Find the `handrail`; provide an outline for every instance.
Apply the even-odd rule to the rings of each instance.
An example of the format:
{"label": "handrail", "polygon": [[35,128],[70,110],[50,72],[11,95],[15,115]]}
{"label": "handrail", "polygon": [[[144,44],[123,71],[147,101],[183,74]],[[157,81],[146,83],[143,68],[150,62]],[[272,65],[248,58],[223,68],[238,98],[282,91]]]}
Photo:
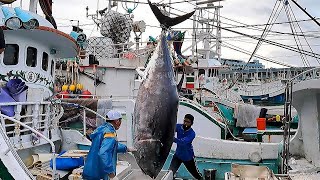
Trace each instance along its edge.
{"label": "handrail", "polygon": [[[137,57],[139,57],[144,56],[153,51],[154,51],[155,47],[148,47],[147,45],[140,49],[131,49],[129,48],[131,44],[129,43],[122,43],[118,44],[109,44],[95,45],[91,45],[89,44],[87,48],[84,51],[87,53],[93,53],[93,55],[98,56],[102,53],[98,52],[97,53],[97,49],[101,49],[106,47],[110,47],[112,48],[114,52],[112,55],[121,57],[123,55],[127,53],[132,53]],[[118,50],[123,50],[120,52],[118,52]]]}
{"label": "handrail", "polygon": [[[207,109],[203,107],[205,106],[203,106],[197,102],[193,100],[187,99],[189,98],[181,97],[180,96],[180,101],[185,102],[187,102],[195,106],[196,106],[203,111],[207,112],[207,113],[213,117],[215,115],[213,115],[207,110],[205,110]],[[221,115],[222,114],[216,113],[219,115],[221,116],[219,117],[223,118]],[[216,118],[215,116],[214,118]]]}
{"label": "handrail", "polygon": [[[307,79],[306,77],[303,79],[299,80],[298,78],[303,77],[307,74],[310,73],[312,73],[310,77],[309,78],[313,79],[320,78],[320,74],[318,78],[315,73],[318,72],[320,73],[320,67],[314,67],[316,68],[309,69],[289,79],[289,82],[293,82],[295,84],[299,82],[303,81]],[[275,93],[281,91],[285,89],[285,87],[277,86],[274,88],[273,89],[275,90],[269,93]],[[250,95],[248,96],[252,95],[251,93],[256,91],[258,89],[253,89],[249,91],[246,89],[242,89],[242,90],[245,94],[246,95]]]}
{"label": "handrail", "polygon": [[292,82],[303,75],[304,75],[308,73],[313,71],[314,73],[317,69],[317,71],[320,71],[320,67],[317,67],[310,69],[306,71],[304,71],[301,73],[295,76],[288,81]]}
{"label": "handrail", "polygon": [[[5,154],[9,153],[10,150],[12,150],[11,152],[14,157],[18,162],[18,164],[22,167],[26,174],[28,174],[31,179],[35,180],[35,179],[31,173],[27,168],[22,160],[18,154],[15,150],[15,149],[12,142],[11,142],[9,138],[6,134],[4,129],[1,125],[0,130],[0,132],[5,141],[6,145],[7,143],[8,149],[9,150],[6,150]],[[4,120],[2,116],[1,117],[1,122],[4,122]]]}
{"label": "handrail", "polygon": [[[90,95],[74,94],[62,94],[58,93],[56,94],[62,97],[60,98],[56,98],[59,99],[63,99],[66,97],[73,98],[81,98],[94,99],[107,98],[111,98],[111,96],[99,95],[92,94]],[[137,97],[133,95],[131,96],[116,96],[112,95],[112,98],[123,99],[134,98]],[[3,104],[3,106],[5,105],[7,104]],[[1,106],[1,102],[0,104]],[[66,98],[67,99],[69,98]]]}
{"label": "handrail", "polygon": [[84,109],[83,118],[83,135],[86,136],[86,117],[85,117],[86,115],[85,110],[86,110],[98,116],[106,121],[107,120],[106,117],[105,117],[94,111],[89,108],[86,107],[76,103],[61,102],[59,103],[63,104],[76,107],[80,107]]}
{"label": "handrail", "polygon": [[0,114],[1,117],[2,115],[2,117],[15,123],[17,123],[25,128],[29,129],[31,131],[42,138],[50,144],[52,149],[52,153],[53,167],[53,174],[52,178],[53,180],[57,179],[56,176],[56,162],[55,147],[54,143],[49,139],[39,132],[37,131],[33,128],[27,125],[26,124],[16,120],[16,119],[13,118],[5,115],[4,114]]}

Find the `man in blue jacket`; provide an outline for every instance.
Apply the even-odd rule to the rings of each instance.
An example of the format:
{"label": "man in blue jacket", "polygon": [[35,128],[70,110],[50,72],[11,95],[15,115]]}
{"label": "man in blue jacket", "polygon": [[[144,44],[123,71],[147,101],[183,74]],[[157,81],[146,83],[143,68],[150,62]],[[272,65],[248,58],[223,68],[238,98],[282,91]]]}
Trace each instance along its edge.
{"label": "man in blue jacket", "polygon": [[177,138],[174,138],[174,143],[178,144],[177,145],[176,151],[171,162],[169,170],[173,170],[172,171],[174,175],[179,168],[181,164],[182,163],[183,163],[192,176],[197,179],[202,179],[202,175],[199,171],[196,165],[194,157],[194,153],[192,143],[196,135],[194,131],[191,127],[193,125],[194,117],[190,114],[186,114],[184,118],[184,120],[183,124],[177,124],[176,126]]}
{"label": "man in blue jacket", "polygon": [[90,136],[92,143],[89,153],[87,157],[83,172],[83,178],[86,180],[98,180],[102,179],[107,180],[111,179],[112,180],[117,180],[116,173],[117,153],[123,153],[133,151],[135,150],[132,148],[127,148],[127,146],[118,142],[117,137],[116,130],[120,129],[122,117],[120,112],[111,110],[107,114],[107,122],[96,129]]}

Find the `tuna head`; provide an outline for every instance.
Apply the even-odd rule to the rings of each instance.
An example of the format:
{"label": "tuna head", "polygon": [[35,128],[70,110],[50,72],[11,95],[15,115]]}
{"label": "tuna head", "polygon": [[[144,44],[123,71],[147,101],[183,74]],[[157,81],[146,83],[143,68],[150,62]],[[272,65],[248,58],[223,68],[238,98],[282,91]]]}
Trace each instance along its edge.
{"label": "tuna head", "polygon": [[142,140],[137,142],[135,145],[139,148],[135,155],[137,162],[144,173],[148,175],[152,178],[156,178],[157,174],[158,175],[162,168],[164,159],[160,154],[161,154],[161,149],[163,145],[160,140],[147,139],[146,140]]}

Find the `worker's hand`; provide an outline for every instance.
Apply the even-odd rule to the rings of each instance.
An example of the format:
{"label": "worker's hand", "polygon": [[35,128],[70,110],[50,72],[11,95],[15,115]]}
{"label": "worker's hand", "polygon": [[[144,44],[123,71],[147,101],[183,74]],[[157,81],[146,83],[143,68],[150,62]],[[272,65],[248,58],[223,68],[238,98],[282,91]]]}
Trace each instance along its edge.
{"label": "worker's hand", "polygon": [[116,177],[116,176],[113,172],[112,174],[108,174],[109,178],[112,179]]}
{"label": "worker's hand", "polygon": [[136,152],[138,150],[133,147],[128,147],[127,150],[129,152]]}
{"label": "worker's hand", "polygon": [[118,180],[120,179],[116,176],[114,177],[109,179],[112,180]]}

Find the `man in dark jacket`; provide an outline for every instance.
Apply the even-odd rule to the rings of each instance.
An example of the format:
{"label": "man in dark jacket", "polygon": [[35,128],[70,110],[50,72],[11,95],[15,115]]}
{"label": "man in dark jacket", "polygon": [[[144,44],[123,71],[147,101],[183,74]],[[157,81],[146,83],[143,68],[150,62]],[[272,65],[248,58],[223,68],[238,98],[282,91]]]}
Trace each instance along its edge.
{"label": "man in dark jacket", "polygon": [[173,170],[172,171],[174,175],[179,168],[181,164],[182,163],[183,163],[192,176],[197,179],[202,179],[202,175],[199,171],[196,165],[194,157],[194,153],[193,149],[192,142],[196,135],[194,131],[191,127],[193,125],[194,117],[190,114],[186,114],[184,118],[184,120],[183,124],[177,124],[176,126],[177,138],[174,138],[174,143],[178,144],[177,145],[176,151],[171,162],[169,170]]}

